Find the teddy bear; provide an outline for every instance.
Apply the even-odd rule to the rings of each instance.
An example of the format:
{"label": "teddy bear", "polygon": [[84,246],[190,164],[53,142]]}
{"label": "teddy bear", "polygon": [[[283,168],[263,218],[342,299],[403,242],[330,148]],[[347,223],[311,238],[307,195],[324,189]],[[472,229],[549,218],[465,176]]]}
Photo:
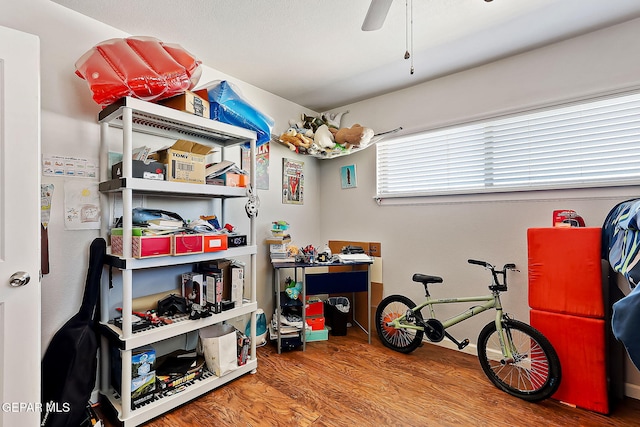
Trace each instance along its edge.
{"label": "teddy bear", "polygon": [[375,134],[372,129],[363,127],[359,124],[355,124],[349,128],[345,127],[337,129],[329,128],[334,137],[334,141],[338,144],[343,145],[348,149],[354,147],[363,148],[369,145],[369,143]]}

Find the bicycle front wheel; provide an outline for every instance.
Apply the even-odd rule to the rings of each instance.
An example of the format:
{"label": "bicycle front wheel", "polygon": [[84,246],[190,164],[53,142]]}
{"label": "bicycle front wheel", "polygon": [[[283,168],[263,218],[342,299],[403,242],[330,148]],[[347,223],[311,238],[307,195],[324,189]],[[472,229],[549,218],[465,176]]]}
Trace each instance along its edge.
{"label": "bicycle front wheel", "polygon": [[[402,353],[409,353],[413,351],[421,345],[424,333],[422,330],[418,330],[414,328],[406,328],[389,326],[389,322],[402,317],[399,325],[405,325],[413,327],[417,324],[422,324],[422,316],[420,312],[410,312],[416,305],[407,297],[400,295],[392,295],[383,299],[378,306],[376,313],[375,322],[378,335],[384,345],[389,348]],[[411,316],[406,316],[409,311]]]}
{"label": "bicycle front wheel", "polygon": [[500,342],[495,322],[486,325],[479,334],[477,350],[480,363],[484,372],[497,387],[509,394],[527,401],[534,402],[543,400],[552,396],[557,390],[560,384],[561,376],[561,368],[559,359],[552,345],[539,331],[525,323],[510,319],[506,319],[502,322],[505,344],[511,351],[512,357],[506,360],[501,351]]}

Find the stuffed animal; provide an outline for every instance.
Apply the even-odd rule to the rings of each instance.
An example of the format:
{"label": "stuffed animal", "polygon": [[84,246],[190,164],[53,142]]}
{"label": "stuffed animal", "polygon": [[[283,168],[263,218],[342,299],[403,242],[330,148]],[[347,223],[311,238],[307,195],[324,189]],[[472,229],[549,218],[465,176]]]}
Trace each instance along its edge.
{"label": "stuffed animal", "polygon": [[322,118],[321,117],[309,116],[303,113],[301,116],[302,120],[302,127],[306,129],[311,129],[314,133],[317,129],[317,128],[324,124],[326,124]]}
{"label": "stuffed animal", "polygon": [[327,125],[322,125],[316,129],[314,138],[314,142],[322,149],[330,149],[334,147],[336,143],[334,140],[334,137],[330,129]]}
{"label": "stuffed animal", "polygon": [[300,282],[293,282],[293,280],[289,277],[288,277],[285,282],[286,286],[285,291],[286,295],[291,299],[298,299],[299,296],[302,290],[302,283]]}
{"label": "stuffed animal", "polygon": [[368,145],[374,135],[372,129],[363,127],[359,124],[355,124],[349,128],[346,127],[338,129],[329,128],[333,135],[336,143],[345,146],[348,150],[353,146],[363,148]]}
{"label": "stuffed animal", "polygon": [[329,127],[333,127],[337,129],[341,128],[341,124],[342,116],[345,114],[349,113],[348,109],[347,111],[334,113],[322,113],[321,116],[323,120]]}
{"label": "stuffed animal", "polygon": [[290,150],[298,152],[301,147],[303,152],[310,148],[313,141],[312,139],[295,130],[294,128],[289,128],[286,132],[279,136],[279,140],[288,146]]}
{"label": "stuffed animal", "polygon": [[323,125],[337,129],[341,127],[341,121],[343,115],[349,112],[348,110],[343,112],[326,113],[322,113],[318,116],[309,116],[303,113],[301,116],[302,121],[295,124],[300,127],[311,130],[315,133],[319,127]]}

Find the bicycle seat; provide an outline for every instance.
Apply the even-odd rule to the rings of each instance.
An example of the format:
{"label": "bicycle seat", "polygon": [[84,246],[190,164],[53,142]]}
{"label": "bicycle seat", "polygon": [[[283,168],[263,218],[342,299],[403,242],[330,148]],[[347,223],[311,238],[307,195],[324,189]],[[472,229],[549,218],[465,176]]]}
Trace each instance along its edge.
{"label": "bicycle seat", "polygon": [[413,281],[422,283],[426,285],[426,284],[431,283],[442,283],[443,281],[442,277],[428,275],[417,273],[413,275],[412,279]]}

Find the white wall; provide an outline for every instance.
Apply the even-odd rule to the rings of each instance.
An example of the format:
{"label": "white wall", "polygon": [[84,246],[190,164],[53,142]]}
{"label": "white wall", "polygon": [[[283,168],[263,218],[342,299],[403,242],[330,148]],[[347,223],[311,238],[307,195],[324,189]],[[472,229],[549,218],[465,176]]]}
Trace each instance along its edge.
{"label": "white wall", "polygon": [[[380,241],[382,248],[384,294],[402,293],[417,301],[424,297],[422,285],[411,282],[411,275],[415,272],[444,276],[444,284],[430,287],[432,295],[440,297],[482,294],[490,280],[481,268],[467,264],[469,258],[483,259],[497,265],[515,261],[521,272],[510,276],[510,287],[503,300],[507,310],[518,318],[528,320],[526,229],[534,227],[550,227],[553,209],[575,209],[585,220],[587,226],[600,227],[607,213],[617,202],[638,196],[638,188],[543,192],[521,195],[514,193],[501,196],[440,198],[420,205],[378,206],[373,199],[375,192],[375,148],[370,148],[351,156],[322,162],[321,169],[324,185],[320,201],[325,208],[320,218],[323,238]],[[590,96],[640,86],[640,58],[636,53],[640,19],[559,43],[400,91],[339,108],[351,112],[343,117],[343,125],[358,123],[383,131],[402,126],[409,133]],[[457,339],[469,338],[475,345],[479,329],[490,320],[491,314],[484,314],[477,320],[468,321],[451,329]],[[339,167],[356,164],[358,189],[340,189]],[[640,374],[627,362],[627,393],[640,399]],[[447,307],[442,313],[453,312],[455,307]]]}
{"label": "white wall", "polygon": [[[74,62],[96,44],[107,39],[129,36],[120,31],[62,7],[48,0],[24,0],[20,2],[0,0],[0,25],[39,35],[41,42],[42,129],[42,153],[97,157],[99,152],[99,129],[97,118],[100,108],[91,100],[91,93],[85,81],[75,75]],[[64,178],[43,177],[42,182],[55,184],[49,233],[51,273],[42,278],[42,347],[44,352],[53,334],[78,310],[84,288],[90,242],[99,235],[98,231],[66,231],[63,222]],[[281,171],[282,157],[291,155],[285,147],[272,146],[270,162],[270,186],[268,191],[257,191],[261,201],[257,228],[259,245],[267,234],[272,221],[283,219],[291,222],[293,235],[300,241],[319,242],[319,223],[308,218],[315,218],[320,209],[319,202],[318,165],[312,161],[305,163],[306,184],[304,205],[282,205],[281,200]],[[205,67],[199,84],[220,79],[227,79],[237,85],[243,94],[252,104],[275,120],[274,132],[281,132],[286,129],[288,120],[308,111],[293,103],[223,74],[210,67]],[[263,246],[259,246],[257,276],[259,306],[270,312],[272,303],[271,286],[271,271],[268,257]],[[180,40],[162,40],[168,42],[180,44]]]}

